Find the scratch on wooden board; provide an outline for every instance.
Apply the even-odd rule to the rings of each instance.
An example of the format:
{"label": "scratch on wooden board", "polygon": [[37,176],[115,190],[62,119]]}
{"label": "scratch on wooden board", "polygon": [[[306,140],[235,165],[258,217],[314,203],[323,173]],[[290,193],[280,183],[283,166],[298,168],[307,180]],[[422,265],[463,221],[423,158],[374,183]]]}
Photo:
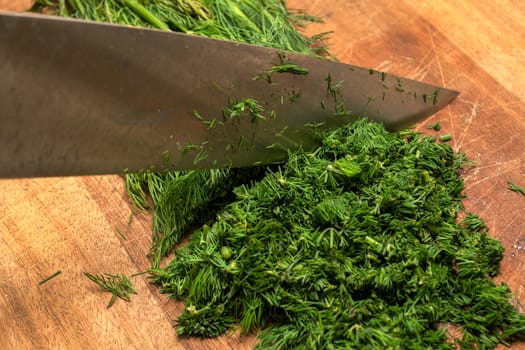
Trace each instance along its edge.
{"label": "scratch on wooden board", "polygon": [[383,61],[374,67],[375,70],[388,72],[401,71],[405,70],[406,67],[410,68],[413,63],[413,58],[406,56],[395,56],[394,60],[388,59],[383,60]]}
{"label": "scratch on wooden board", "polygon": [[394,66],[394,65],[392,61],[388,59],[383,61],[380,64],[373,68],[379,71],[388,71],[392,69],[390,68]]}
{"label": "scratch on wooden board", "polygon": [[460,135],[456,138],[457,142],[455,144],[456,149],[462,145],[464,140],[467,135],[471,125],[472,125],[473,121],[477,116],[479,105],[480,107],[479,100],[479,94],[475,101],[470,101],[462,100],[462,102],[466,103],[471,105],[470,112],[464,114],[459,117],[466,119],[466,126],[461,129]]}
{"label": "scratch on wooden board", "polygon": [[522,294],[524,287],[523,289],[523,284],[520,284],[518,290],[518,291],[516,294],[516,298],[518,302],[518,308],[522,313],[525,312],[525,306],[524,304],[519,302],[521,300],[523,300]]}
{"label": "scratch on wooden board", "polygon": [[[431,46],[431,50],[433,54],[438,70],[441,81],[442,86],[447,86],[444,71],[441,62],[440,58],[439,51],[434,40],[434,36],[432,31],[429,25],[427,23],[426,28]],[[455,130],[454,119],[451,113],[450,105],[445,108],[445,112],[446,110],[450,121],[452,130]]]}
{"label": "scratch on wooden board", "polygon": [[[462,142],[460,143],[458,142],[459,145],[463,147],[467,146],[471,144],[475,144],[479,142],[481,140],[487,136],[484,135],[477,135],[473,137],[471,136],[469,136],[468,141]],[[480,154],[479,152],[478,155]]]}
{"label": "scratch on wooden board", "polygon": [[[525,155],[523,156],[518,158],[506,160],[504,161],[497,161],[493,163],[481,166],[476,167],[481,170],[490,169],[494,167],[498,167],[499,168],[503,167],[507,170],[513,170],[521,165],[525,160]],[[506,169],[510,167],[512,169]]]}
{"label": "scratch on wooden board", "polygon": [[432,67],[435,61],[435,59],[429,59],[432,54],[433,54],[433,50],[428,50],[425,54],[421,60],[419,60],[419,64],[414,68],[412,72],[408,77],[417,80],[424,80],[427,75],[431,70],[430,68]]}
{"label": "scratch on wooden board", "polygon": [[[467,174],[465,177],[469,187],[473,187],[481,184],[505,174],[515,170],[518,167],[525,161],[525,156],[522,157],[501,162],[500,161],[490,164],[482,166],[477,167],[475,174]],[[495,168],[495,171],[490,175],[482,178],[472,183],[468,183],[471,178],[472,180],[473,175],[477,175],[484,170],[493,169],[491,168]]]}
{"label": "scratch on wooden board", "polygon": [[521,220],[521,215],[523,211],[522,209],[518,209],[518,210],[512,212],[510,216],[511,218],[502,229],[502,232],[506,232],[510,226],[512,226],[517,219]]}
{"label": "scratch on wooden board", "polygon": [[441,79],[441,83],[444,85],[446,84],[444,72],[441,63],[439,56],[439,53],[434,40],[433,34],[431,30],[429,25],[426,25],[426,27],[429,37],[432,50],[433,51],[436,62]]}

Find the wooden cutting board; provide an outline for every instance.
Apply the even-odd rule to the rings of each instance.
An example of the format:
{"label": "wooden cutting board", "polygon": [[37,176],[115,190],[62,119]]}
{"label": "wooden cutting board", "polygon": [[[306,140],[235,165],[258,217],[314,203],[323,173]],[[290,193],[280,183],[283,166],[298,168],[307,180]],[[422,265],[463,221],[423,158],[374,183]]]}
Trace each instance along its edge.
{"label": "wooden cutting board", "polygon": [[[506,189],[509,178],[525,187],[525,25],[525,2],[517,0],[451,0],[445,1],[417,0],[309,0],[289,0],[288,5],[325,18],[325,23],[311,26],[307,33],[333,30],[330,49],[341,61],[369,67],[460,90],[462,94],[454,103],[421,125],[441,120],[443,133],[451,133],[454,148],[465,152],[478,165],[464,174],[466,182],[466,207],[484,218],[489,226],[491,235],[501,240],[506,250],[498,281],[507,283],[514,292],[523,312],[525,303],[525,197]],[[81,272],[130,274],[145,270],[149,265],[146,255],[150,244],[150,216],[146,213],[137,215],[127,227],[131,208],[126,197],[122,178],[118,176],[83,177],[9,180],[0,180],[0,330],[0,349],[134,349],[250,349],[255,343],[254,336],[240,337],[236,334],[211,340],[178,338],[172,325],[183,305],[166,300],[142,275],[133,279],[138,292],[129,303],[118,300],[110,310],[105,309],[110,295],[98,291],[97,287],[83,276]],[[0,1],[0,9],[24,9],[30,1]],[[59,270],[59,276],[40,286],[39,281]],[[525,349],[524,343],[514,345],[512,349]],[[126,234],[124,239],[116,231],[117,227]]]}

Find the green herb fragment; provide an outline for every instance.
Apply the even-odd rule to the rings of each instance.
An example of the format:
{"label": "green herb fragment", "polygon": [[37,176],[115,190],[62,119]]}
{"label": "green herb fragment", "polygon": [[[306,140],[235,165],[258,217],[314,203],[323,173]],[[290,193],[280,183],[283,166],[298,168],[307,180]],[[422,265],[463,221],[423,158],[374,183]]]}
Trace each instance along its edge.
{"label": "green herb fragment", "polygon": [[325,80],[327,84],[327,95],[333,98],[334,102],[337,102],[339,97],[341,96],[341,92],[340,90],[343,84],[343,81],[339,81],[335,83],[332,83],[332,78],[330,74],[325,78]]}
{"label": "green herb fragment", "polygon": [[259,74],[253,77],[252,80],[265,80],[268,84],[272,84],[272,79],[270,74],[266,73],[261,73],[263,74]]}
{"label": "green herb fragment", "polygon": [[295,64],[289,63],[286,64],[283,64],[274,66],[270,68],[267,72],[270,74],[277,73],[289,73],[297,75],[306,75],[310,74],[308,69]]}
{"label": "green herb fragment", "polygon": [[201,122],[209,128],[207,129],[213,129],[215,127],[216,123],[217,122],[215,118],[212,118],[214,119],[203,121]]}
{"label": "green herb fragment", "polygon": [[130,301],[131,294],[137,294],[137,292],[133,286],[129,278],[125,274],[119,275],[115,274],[93,275],[84,271],[85,276],[99,286],[101,290],[111,292],[112,296],[107,306],[108,310],[114,303],[116,298],[120,298],[126,301]]}
{"label": "green herb fragment", "polygon": [[431,97],[432,97],[432,101],[433,105],[436,105],[437,103],[437,101],[440,90],[438,87],[433,93]]}
{"label": "green herb fragment", "polygon": [[57,271],[51,275],[45,278],[39,282],[39,285],[41,285],[47,282],[61,274],[61,270],[59,270]]}
{"label": "green herb fragment", "polygon": [[115,230],[116,232],[123,240],[127,239],[126,234],[127,234],[129,230],[134,217],[134,211],[132,210],[129,215],[125,230],[125,232],[124,232],[118,227],[117,226]]}
{"label": "green herb fragment", "polygon": [[125,240],[126,238],[126,236],[118,226],[117,228],[116,226],[115,231],[121,238]]}
{"label": "green herb fragment", "polygon": [[205,149],[201,148],[200,148],[195,156],[193,161],[193,165],[196,165],[207,158],[208,158],[208,153]]}
{"label": "green herb fragment", "polygon": [[196,149],[198,146],[194,144],[188,144],[184,146],[181,152],[181,156],[185,156],[188,153]]}
{"label": "green herb fragment", "polygon": [[440,131],[441,129],[441,123],[439,122],[435,122],[437,123],[430,124],[426,126],[426,128],[432,130],[436,131]]}
{"label": "green herb fragment", "polygon": [[201,115],[195,110],[194,109],[193,115],[197,120],[202,121],[203,119]]}
{"label": "green herb fragment", "polygon": [[517,192],[525,196],[525,188],[518,186],[513,183],[512,179],[509,179],[508,182],[508,189],[512,191]]}
{"label": "green herb fragment", "polygon": [[149,271],[147,270],[145,271],[143,271],[132,274],[131,275],[132,278],[142,275],[149,273]]}
{"label": "green herb fragment", "polygon": [[289,93],[288,98],[289,102],[294,102],[298,100],[300,98],[301,94],[300,92],[292,91],[293,92]]}
{"label": "green herb fragment", "polygon": [[447,142],[451,140],[452,138],[451,134],[444,134],[440,136],[439,139],[442,142]]}
{"label": "green herb fragment", "polygon": [[236,119],[245,115],[249,116],[252,123],[258,121],[267,119],[262,113],[264,109],[256,100],[249,98],[244,98],[237,101],[231,102],[228,107],[224,109],[223,114],[224,120]]}

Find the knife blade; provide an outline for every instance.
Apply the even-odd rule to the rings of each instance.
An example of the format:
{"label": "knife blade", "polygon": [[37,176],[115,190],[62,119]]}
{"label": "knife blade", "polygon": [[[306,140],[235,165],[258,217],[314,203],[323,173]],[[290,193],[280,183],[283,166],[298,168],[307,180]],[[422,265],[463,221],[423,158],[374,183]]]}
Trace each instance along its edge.
{"label": "knife blade", "polygon": [[297,53],[179,33],[48,16],[5,12],[0,15],[0,177],[30,177],[111,174],[129,172],[179,170],[220,167],[239,167],[273,163],[285,160],[288,150],[300,147],[309,150],[318,145],[311,129],[316,127],[335,128],[362,116],[382,123],[392,131],[408,126],[434,113],[449,103],[458,95],[456,91],[369,69]]}

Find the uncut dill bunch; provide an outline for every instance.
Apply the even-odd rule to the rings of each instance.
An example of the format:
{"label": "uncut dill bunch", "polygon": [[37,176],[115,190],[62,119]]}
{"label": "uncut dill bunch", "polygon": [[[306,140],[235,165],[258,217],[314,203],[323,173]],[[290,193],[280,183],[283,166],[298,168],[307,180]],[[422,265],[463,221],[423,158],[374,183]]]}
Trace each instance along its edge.
{"label": "uncut dill bunch", "polygon": [[[32,10],[70,17],[129,25],[169,30],[259,45],[315,55],[327,53],[326,47],[321,44],[325,33],[309,38],[300,33],[297,28],[318,19],[299,11],[289,11],[283,0],[37,0]],[[151,251],[152,263],[154,267],[158,266],[161,259],[179,242],[186,231],[193,225],[201,223],[215,213],[210,207],[217,209],[231,197],[231,189],[240,184],[248,182],[261,175],[261,169],[224,169],[189,171],[160,174],[151,173],[126,175],[126,188],[131,199],[138,208],[153,207],[153,243]]]}
{"label": "uncut dill bunch", "polygon": [[309,22],[319,22],[318,18],[308,15],[301,11],[287,9],[284,1],[280,0],[96,0],[37,0],[31,11],[51,13],[57,15],[98,21],[175,31],[282,49],[292,51],[312,54],[321,53],[327,53],[326,48],[320,44],[327,33],[322,33],[309,38],[300,33],[297,28],[303,26]]}

